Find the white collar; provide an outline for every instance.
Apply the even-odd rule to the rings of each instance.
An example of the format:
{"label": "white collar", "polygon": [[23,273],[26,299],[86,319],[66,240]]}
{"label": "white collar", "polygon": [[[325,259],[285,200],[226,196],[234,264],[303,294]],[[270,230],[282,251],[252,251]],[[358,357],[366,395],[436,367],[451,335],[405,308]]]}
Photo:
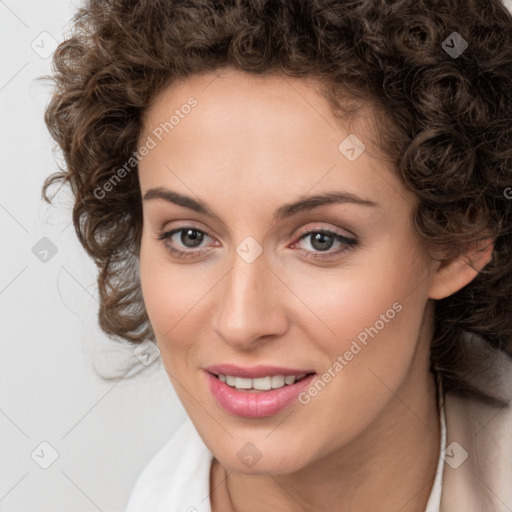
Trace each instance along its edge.
{"label": "white collar", "polygon": [[443,456],[446,448],[446,423],[445,414],[444,399],[441,381],[439,378],[438,385],[439,415],[440,417],[440,433],[441,431],[440,447],[438,463],[434,482],[425,512],[439,512],[441,502],[442,484],[444,464],[444,460]]}

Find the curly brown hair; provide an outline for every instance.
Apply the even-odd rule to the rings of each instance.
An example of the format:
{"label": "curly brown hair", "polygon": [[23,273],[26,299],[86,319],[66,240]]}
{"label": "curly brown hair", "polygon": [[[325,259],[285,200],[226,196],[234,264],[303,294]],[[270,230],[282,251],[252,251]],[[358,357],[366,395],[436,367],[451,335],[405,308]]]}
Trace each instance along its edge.
{"label": "curly brown hair", "polygon": [[[463,253],[476,241],[489,237],[495,241],[492,259],[470,284],[451,296],[435,302],[435,331],[431,346],[431,370],[441,375],[445,391],[494,403],[503,403],[470,383],[468,375],[490,361],[473,361],[465,351],[467,333],[481,338],[493,353],[512,353],[512,16],[499,0],[193,0],[89,0],[77,12],[69,38],[59,45],[53,57],[53,79],[57,86],[45,113],[45,123],[64,154],[66,168],[46,178],[42,196],[49,203],[48,189],[53,183],[69,184],[74,195],[73,222],[79,241],[98,266],[99,326],[111,338],[136,344],[154,337],[143,303],[137,267],[142,227],[142,208],[135,153],[144,113],[157,94],[176,80],[229,67],[255,74],[281,73],[287,76],[313,79],[322,85],[322,92],[337,115],[353,116],[364,101],[373,104],[380,128],[379,143],[406,187],[416,193],[420,202],[414,213],[415,227],[428,248],[449,248]],[[107,195],[98,193],[121,167],[126,171]]]}

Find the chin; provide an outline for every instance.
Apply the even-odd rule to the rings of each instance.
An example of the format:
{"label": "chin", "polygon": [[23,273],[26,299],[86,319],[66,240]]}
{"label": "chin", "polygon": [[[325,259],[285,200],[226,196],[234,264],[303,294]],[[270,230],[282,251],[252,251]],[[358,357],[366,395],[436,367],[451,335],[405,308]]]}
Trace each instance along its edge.
{"label": "chin", "polygon": [[[265,449],[259,451],[250,443],[246,443],[239,451],[225,454],[221,453],[216,457],[226,470],[247,475],[260,475],[269,474],[276,475],[293,473],[300,470],[305,467],[308,463],[303,454],[299,457],[296,449],[289,447],[285,450],[281,451],[272,450],[267,453]],[[251,454],[254,459],[251,460]]]}

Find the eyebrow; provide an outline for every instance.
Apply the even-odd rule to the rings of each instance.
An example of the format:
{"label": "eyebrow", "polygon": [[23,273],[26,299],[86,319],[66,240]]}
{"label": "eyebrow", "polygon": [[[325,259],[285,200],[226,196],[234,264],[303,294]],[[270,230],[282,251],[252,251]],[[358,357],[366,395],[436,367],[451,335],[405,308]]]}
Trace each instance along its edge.
{"label": "eyebrow", "polygon": [[[340,192],[334,191],[305,197],[293,202],[284,205],[278,208],[274,213],[273,218],[274,223],[301,212],[308,211],[321,206],[331,204],[340,204],[349,203],[364,206],[374,207],[379,205],[371,200],[363,199],[349,192]],[[201,214],[203,214],[222,222],[220,218],[202,201],[193,198],[162,187],[148,189],[143,198],[145,200],[162,199],[166,201],[192,210]]]}

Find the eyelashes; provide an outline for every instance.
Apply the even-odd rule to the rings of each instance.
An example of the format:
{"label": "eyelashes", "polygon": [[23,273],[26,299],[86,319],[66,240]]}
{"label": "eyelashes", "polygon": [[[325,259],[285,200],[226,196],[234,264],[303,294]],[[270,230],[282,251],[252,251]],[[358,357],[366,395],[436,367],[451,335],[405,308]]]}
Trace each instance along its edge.
{"label": "eyelashes", "polygon": [[186,250],[176,249],[171,243],[172,239],[175,234],[188,232],[188,236],[191,233],[200,233],[200,237],[191,237],[194,238],[198,238],[201,243],[204,239],[204,235],[210,238],[205,232],[196,228],[189,226],[191,227],[184,227],[171,230],[172,231],[165,232],[159,235],[158,239],[164,242],[165,246],[170,253],[178,257],[183,258],[187,258],[196,257],[204,253],[206,251],[204,249],[196,250]]}
{"label": "eyelashes", "polygon": [[[304,240],[310,239],[309,243],[312,249],[298,249],[306,258],[327,260],[339,257],[348,251],[352,250],[359,244],[356,239],[347,237],[331,230],[325,229],[314,229],[302,233],[296,241],[292,243],[292,247],[294,247]],[[163,242],[165,247],[171,255],[181,259],[196,258],[201,256],[210,251],[210,249],[202,248],[197,249],[193,248],[203,243],[205,239],[212,238],[205,232],[192,226],[184,226],[160,234],[157,239]],[[180,233],[179,242],[185,246],[185,249],[177,248],[173,242],[173,238]],[[330,248],[336,243],[340,244],[337,250],[331,251]],[[190,238],[189,242],[192,242],[192,247],[186,247],[186,237]],[[315,249],[314,244],[320,244],[320,249]],[[326,242],[329,247],[325,249]]]}
{"label": "eyelashes", "polygon": [[[306,257],[319,258],[323,258],[335,256],[338,256],[353,248],[357,245],[357,240],[345,236],[333,231],[325,229],[317,229],[304,232],[293,245],[294,247],[303,240],[311,239],[309,243],[314,250],[307,250],[305,254]],[[338,242],[341,247],[334,251],[324,250],[321,249],[317,250],[314,249],[313,244],[318,242],[321,244],[325,242],[325,238],[334,242]]]}

